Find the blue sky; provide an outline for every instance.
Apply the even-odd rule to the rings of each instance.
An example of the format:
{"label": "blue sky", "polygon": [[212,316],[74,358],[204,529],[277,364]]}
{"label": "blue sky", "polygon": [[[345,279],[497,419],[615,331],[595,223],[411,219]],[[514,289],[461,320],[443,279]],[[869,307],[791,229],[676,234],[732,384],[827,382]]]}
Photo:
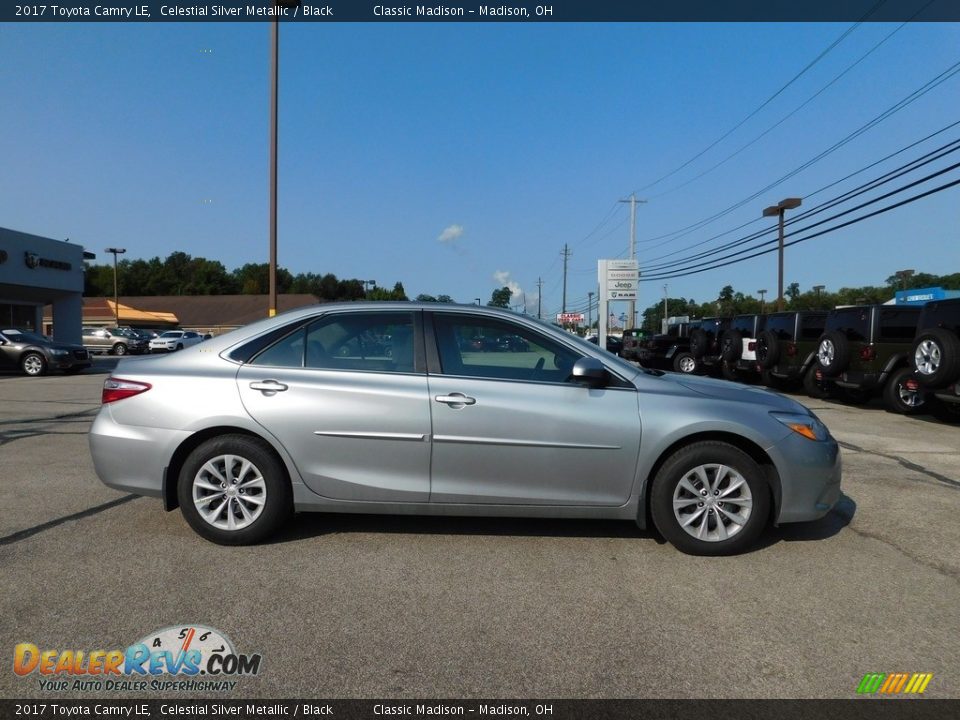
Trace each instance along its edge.
{"label": "blue sky", "polygon": [[[511,282],[535,313],[537,278],[543,278],[543,313],[556,313],[562,304],[562,246],[571,245],[567,309],[581,309],[596,284],[596,260],[624,256],[629,242],[628,208],[615,202],[641,187],[637,231],[641,270],[662,257],[759,218],[762,208],[788,196],[808,194],[960,118],[960,75],[955,76],[890,118],[788,181],[694,233],[651,241],[737,203],[821,152],[960,60],[960,25],[907,25],[803,109],[719,168],[687,183],[779,121],[899,26],[862,24],[774,100],[704,156],[660,183],[647,187],[725,134],[850,28],[851,24],[298,24],[281,27],[279,261],[286,268],[404,284],[409,295],[445,293],[467,303]],[[129,257],[165,256],[175,250],[219,260],[229,268],[267,260],[267,122],[269,34],[268,24],[79,24],[0,26],[0,133],[4,148],[0,187],[0,225],[82,244],[104,260],[103,247],[125,245]],[[942,273],[960,271],[960,186],[786,251],[786,281],[840,287],[880,283],[897,268]],[[669,282],[669,295],[711,300],[725,283],[747,293],[776,288],[775,254]],[[820,202],[959,136],[959,127],[818,196]],[[660,283],[641,285],[641,308],[663,295]],[[765,227],[761,220],[724,239]]]}

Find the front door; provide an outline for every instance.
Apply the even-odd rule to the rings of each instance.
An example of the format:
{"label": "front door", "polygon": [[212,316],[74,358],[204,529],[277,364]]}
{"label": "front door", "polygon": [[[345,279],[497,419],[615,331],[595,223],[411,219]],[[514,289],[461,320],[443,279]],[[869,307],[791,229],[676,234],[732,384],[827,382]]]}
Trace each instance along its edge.
{"label": "front door", "polygon": [[527,326],[485,317],[439,311],[432,314],[440,368],[430,368],[429,395],[434,428],[430,502],[541,505],[618,506],[627,502],[633,485],[640,443],[640,423],[636,390],[623,384],[595,390],[569,382],[570,369],[580,356],[577,351]]}

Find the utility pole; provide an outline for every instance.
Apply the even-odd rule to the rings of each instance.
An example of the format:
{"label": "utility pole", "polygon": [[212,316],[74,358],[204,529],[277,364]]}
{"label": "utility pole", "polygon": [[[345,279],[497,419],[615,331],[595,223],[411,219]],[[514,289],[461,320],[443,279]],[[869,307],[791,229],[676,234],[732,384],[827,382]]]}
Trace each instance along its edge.
{"label": "utility pole", "polygon": [[[636,207],[637,203],[646,203],[647,201],[637,199],[634,192],[629,198],[620,200],[619,202],[629,202],[631,208],[630,231],[630,260],[636,261]],[[636,309],[636,304],[635,300],[629,300],[629,327],[635,327]]]}
{"label": "utility pole", "polygon": [[761,307],[760,308],[760,314],[764,314],[765,296],[766,292],[767,294],[767,289],[760,289],[757,291],[760,296]]}
{"label": "utility pole", "polygon": [[537,285],[538,289],[538,313],[537,315],[538,319],[542,320],[542,287],[543,283],[542,278],[538,277]]}
{"label": "utility pole", "polygon": [[594,294],[591,290],[588,293],[588,319],[587,328],[588,334],[592,327],[592,299]]}
{"label": "utility pole", "polygon": [[564,248],[561,254],[563,257],[563,289],[562,312],[566,314],[567,286],[567,277],[568,261],[569,257],[572,253],[569,249],[567,244],[565,243]]}
{"label": "utility pole", "polygon": [[665,332],[666,325],[668,316],[668,286],[666,283],[663,287],[664,293],[664,321],[661,331]]}

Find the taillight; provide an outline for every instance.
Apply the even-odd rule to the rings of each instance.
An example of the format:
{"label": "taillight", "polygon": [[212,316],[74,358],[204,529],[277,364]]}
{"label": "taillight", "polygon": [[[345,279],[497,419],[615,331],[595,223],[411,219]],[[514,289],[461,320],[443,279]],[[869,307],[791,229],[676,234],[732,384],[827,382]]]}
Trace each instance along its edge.
{"label": "taillight", "polygon": [[147,391],[152,388],[151,384],[111,377],[104,382],[101,399],[102,404],[107,404],[137,395]]}
{"label": "taillight", "polygon": [[873,361],[876,357],[876,352],[873,346],[869,346],[862,349],[859,354],[861,360],[866,361]]}
{"label": "taillight", "polygon": [[904,384],[907,390],[911,392],[917,392],[919,389],[919,385],[915,379],[909,378]]}
{"label": "taillight", "polygon": [[797,346],[793,343],[787,343],[786,348],[786,352],[787,356],[792,357],[796,356],[797,352]]}
{"label": "taillight", "polygon": [[815,372],[815,377],[817,381],[822,381],[823,379],[823,375],[821,370],[817,369]]}

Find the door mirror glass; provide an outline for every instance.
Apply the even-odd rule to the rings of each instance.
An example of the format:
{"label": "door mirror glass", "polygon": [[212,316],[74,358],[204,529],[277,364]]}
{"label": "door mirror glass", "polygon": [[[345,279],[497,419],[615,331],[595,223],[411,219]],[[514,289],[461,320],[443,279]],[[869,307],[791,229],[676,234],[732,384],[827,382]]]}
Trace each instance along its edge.
{"label": "door mirror glass", "polygon": [[592,357],[582,357],[575,362],[572,368],[571,377],[573,381],[587,386],[596,388],[606,386],[608,378],[607,371],[601,361]]}

